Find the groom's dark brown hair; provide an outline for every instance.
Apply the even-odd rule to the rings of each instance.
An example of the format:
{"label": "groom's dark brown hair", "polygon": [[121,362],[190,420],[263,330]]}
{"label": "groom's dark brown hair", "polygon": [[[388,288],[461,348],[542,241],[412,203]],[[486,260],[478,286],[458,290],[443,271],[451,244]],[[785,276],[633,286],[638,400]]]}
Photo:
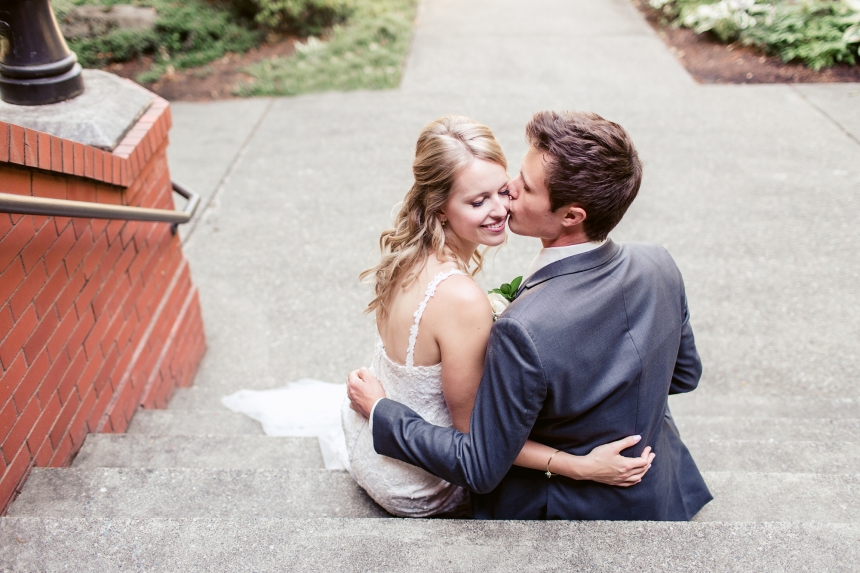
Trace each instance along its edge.
{"label": "groom's dark brown hair", "polygon": [[629,135],[623,127],[594,113],[541,111],[535,114],[526,127],[527,138],[530,144],[547,155],[548,160],[545,164],[545,184],[549,192],[552,211],[575,203],[587,212],[583,228],[590,241],[603,240],[620,221],[637,194],[641,183],[642,166]]}

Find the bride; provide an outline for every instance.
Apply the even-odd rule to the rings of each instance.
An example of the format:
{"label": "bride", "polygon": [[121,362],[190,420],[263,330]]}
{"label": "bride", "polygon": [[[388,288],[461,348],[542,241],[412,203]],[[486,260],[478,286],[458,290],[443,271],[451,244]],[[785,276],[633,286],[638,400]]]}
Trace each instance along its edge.
{"label": "bride", "polygon": [[[376,294],[366,311],[375,312],[378,334],[371,372],[381,381],[388,397],[409,406],[430,423],[468,432],[470,417],[481,376],[493,315],[488,297],[472,278],[481,269],[483,260],[479,246],[494,247],[504,244],[509,204],[505,156],[489,128],[462,116],[445,116],[427,125],[419,135],[413,167],[415,182],[405,198],[393,227],[380,235],[381,262],[361,275],[373,278]],[[342,406],[342,418],[351,475],[377,503],[395,516],[420,517],[435,515],[461,516],[468,513],[468,492],[409,464],[376,454],[368,420],[349,409],[349,399]],[[647,447],[640,458],[622,457],[619,452],[639,441],[635,436],[593,449],[587,456],[574,456],[528,440],[516,460],[516,465],[624,487],[640,482],[654,456]]]}

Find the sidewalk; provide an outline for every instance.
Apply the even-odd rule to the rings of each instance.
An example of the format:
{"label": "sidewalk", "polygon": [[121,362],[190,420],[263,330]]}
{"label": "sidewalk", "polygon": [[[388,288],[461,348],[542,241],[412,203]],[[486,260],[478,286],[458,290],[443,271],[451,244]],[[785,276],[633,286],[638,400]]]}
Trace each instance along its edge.
{"label": "sidewalk", "polygon": [[[666,245],[684,272],[694,325],[706,370],[698,393],[711,396],[812,397],[856,401],[860,357],[856,350],[860,309],[857,303],[860,166],[860,85],[696,85],[627,0],[547,0],[526,3],[513,0],[424,0],[402,88],[386,92],[329,93],[292,98],[173,104],[174,126],[169,150],[173,177],[202,192],[209,204],[194,227],[185,229],[185,249],[201,294],[210,349],[192,391],[173,401],[171,408],[220,408],[219,398],[241,388],[272,388],[304,376],[341,382],[350,369],[369,362],[374,324],[362,311],[369,292],[357,282],[358,273],[372,263],[378,234],[389,222],[391,208],[409,188],[413,144],[422,125],[445,113],[463,113],[491,125],[501,141],[515,174],[525,149],[523,127],[532,112],[542,108],[594,110],[630,130],[645,165],[645,180],[639,197],[613,237],[617,241],[650,241]],[[515,237],[489,263],[484,280],[493,285],[523,272],[538,246],[534,240]]]}

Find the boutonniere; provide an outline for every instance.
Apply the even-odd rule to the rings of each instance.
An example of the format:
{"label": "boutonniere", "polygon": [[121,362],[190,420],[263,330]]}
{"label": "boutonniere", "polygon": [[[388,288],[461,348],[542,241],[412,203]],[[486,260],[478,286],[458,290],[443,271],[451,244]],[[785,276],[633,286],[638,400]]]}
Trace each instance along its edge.
{"label": "boutonniere", "polygon": [[500,287],[488,291],[488,296],[492,309],[494,322],[498,319],[501,314],[509,305],[514,299],[523,277],[519,276],[514,279],[509,283],[502,284]]}

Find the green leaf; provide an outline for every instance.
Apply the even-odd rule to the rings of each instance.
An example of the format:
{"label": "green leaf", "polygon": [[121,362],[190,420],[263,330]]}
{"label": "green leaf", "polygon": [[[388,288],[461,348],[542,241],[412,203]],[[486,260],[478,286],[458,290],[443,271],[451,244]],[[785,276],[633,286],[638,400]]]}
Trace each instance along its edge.
{"label": "green leaf", "polygon": [[518,290],[523,278],[524,277],[520,276],[514,279],[510,284],[511,287],[513,292],[515,292]]}
{"label": "green leaf", "polygon": [[501,284],[500,290],[502,294],[506,295],[510,294],[511,290],[511,285],[506,283],[502,285]]}

